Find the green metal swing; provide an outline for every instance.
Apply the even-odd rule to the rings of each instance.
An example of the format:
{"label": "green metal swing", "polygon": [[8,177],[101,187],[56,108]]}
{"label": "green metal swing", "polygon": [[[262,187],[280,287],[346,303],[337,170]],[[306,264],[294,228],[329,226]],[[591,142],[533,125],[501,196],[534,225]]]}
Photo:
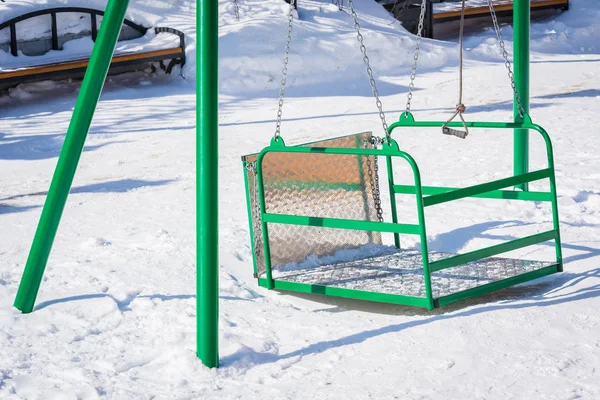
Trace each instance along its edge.
{"label": "green metal swing", "polygon": [[[541,127],[533,123],[521,107],[523,123],[465,122],[461,115],[465,109],[460,100],[454,116],[447,122],[418,122],[409,111],[418,57],[421,28],[417,36],[417,47],[409,89],[407,109],[400,117],[399,121],[387,126],[369,63],[352,0],[349,4],[385,133],[381,140],[368,132],[295,146],[286,146],[279,134],[289,51],[293,3],[290,8],[288,33],[276,133],[269,146],[258,153],[242,157],[244,171],[255,276],[260,286],[270,289],[318,294],[421,307],[432,309],[562,271],[562,261],[552,145],[548,133]],[[538,133],[546,144],[547,168],[465,188],[422,186],[418,164],[409,154],[401,150],[391,134],[399,128],[433,128],[442,128],[444,133],[464,138],[470,129],[521,129]],[[471,197],[491,199],[549,202],[552,208],[553,229],[504,243],[458,255],[428,251],[424,208]],[[554,241],[556,261],[548,262],[494,257],[500,254],[548,241]],[[396,195],[415,194],[418,224],[399,223],[396,207]],[[384,221],[379,188],[379,159],[385,160],[391,211],[391,222]],[[402,159],[412,170],[414,185],[398,185],[394,183],[393,159]],[[549,179],[549,191],[538,192],[505,190],[509,187]],[[400,249],[400,234],[419,235],[420,250]],[[395,246],[383,246],[382,236],[384,232],[393,234]],[[491,1],[490,5],[499,40],[504,47]],[[461,122],[451,122],[456,116],[460,116]],[[515,89],[515,97],[520,105],[519,96]]]}

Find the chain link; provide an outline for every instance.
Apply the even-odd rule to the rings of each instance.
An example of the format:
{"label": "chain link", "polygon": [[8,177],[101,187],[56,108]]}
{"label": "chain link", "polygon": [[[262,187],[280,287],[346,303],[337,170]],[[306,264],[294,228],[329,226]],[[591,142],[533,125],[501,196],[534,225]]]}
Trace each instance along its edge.
{"label": "chain link", "polygon": [[290,50],[291,41],[292,37],[293,23],[293,18],[294,5],[296,0],[290,0],[289,10],[288,17],[288,25],[286,43],[286,47],[285,47],[281,81],[280,88],[280,93],[278,107],[277,119],[276,126],[276,130],[273,138],[277,141],[281,134],[282,111],[283,111],[285,88],[287,80],[288,67]]}
{"label": "chain link", "polygon": [[239,2],[238,0],[233,0],[235,16],[237,21],[241,20],[240,19],[240,15]]}
{"label": "chain link", "polygon": [[384,112],[382,103],[379,97],[379,94],[373,74],[372,68],[370,66],[370,61],[368,56],[366,47],[364,44],[364,38],[360,30],[360,25],[358,21],[358,16],[355,10],[353,0],[348,0],[348,4],[350,7],[350,12],[354,22],[354,26],[357,33],[357,39],[360,45],[360,49],[363,56],[363,61],[365,65],[372,91],[376,101],[376,105],[379,111],[379,114],[386,139],[389,141],[390,137],[389,138],[388,126]]}
{"label": "chain link", "polygon": [[[378,220],[380,222],[384,222],[382,203],[381,199],[379,183],[378,164],[378,160],[377,156],[374,156],[374,160],[372,164],[371,160],[371,156],[367,156],[367,171],[369,179],[369,183],[371,187]],[[378,143],[380,142],[379,138],[373,137],[371,142],[376,148]],[[365,142],[365,148],[370,148],[370,142]]]}
{"label": "chain link", "polygon": [[514,95],[515,100],[517,103],[518,111],[521,118],[523,118],[525,113],[521,100],[520,96],[517,89],[515,80],[510,61],[509,62],[508,53],[506,49],[505,43],[502,37],[500,28],[496,13],[493,4],[492,0],[488,0],[488,3],[490,10],[499,45],[502,51],[502,55],[504,59],[511,85]]}
{"label": "chain link", "polygon": [[413,58],[413,62],[408,91],[406,107],[406,113],[408,114],[411,109],[411,104],[413,95],[414,85],[418,63],[419,56],[420,52],[420,41],[421,41],[426,9],[426,4],[427,0],[422,0],[419,20],[417,32],[415,52]]}

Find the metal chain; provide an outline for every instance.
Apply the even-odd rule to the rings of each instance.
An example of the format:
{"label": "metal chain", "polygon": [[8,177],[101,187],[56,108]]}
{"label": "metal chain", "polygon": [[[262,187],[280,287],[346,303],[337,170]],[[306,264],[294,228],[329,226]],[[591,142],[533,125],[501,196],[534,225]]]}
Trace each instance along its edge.
{"label": "metal chain", "polygon": [[389,143],[390,138],[388,130],[388,126],[383,109],[382,103],[379,97],[379,94],[373,74],[372,68],[370,66],[370,62],[364,42],[364,38],[360,30],[360,25],[358,21],[358,16],[355,10],[353,0],[348,0],[348,4],[350,7],[350,12],[354,22],[354,26],[357,33],[357,37],[363,57],[363,61],[365,65],[372,91],[376,101],[376,105],[379,111],[379,116],[381,120],[385,136]]}
{"label": "metal chain", "polygon": [[511,82],[511,86],[513,90],[515,100],[517,103],[518,111],[521,118],[523,118],[525,113],[524,109],[522,105],[521,99],[517,89],[513,72],[504,41],[502,37],[500,28],[495,10],[493,4],[492,0],[488,0],[488,3],[499,45],[502,51],[502,55],[504,59],[506,67],[508,71],[508,75]]}
{"label": "metal chain", "polygon": [[286,42],[286,47],[285,47],[281,81],[280,88],[280,92],[276,126],[276,130],[274,136],[275,141],[280,137],[281,131],[281,124],[284,101],[285,88],[287,80],[288,66],[290,50],[290,46],[292,37],[293,21],[293,15],[295,0],[290,0],[289,10],[288,17],[288,26]]}
{"label": "metal chain", "polygon": [[[363,61],[366,65],[366,69],[373,94],[376,100],[376,105],[379,111],[379,116],[381,120],[385,136],[389,143],[390,137],[388,131],[388,127],[379,94],[373,74],[363,37],[360,31],[360,25],[358,21],[358,16],[354,8],[354,4],[352,0],[348,0],[352,17],[354,21],[354,26],[357,33],[357,39],[360,45],[360,49],[363,55]],[[274,135],[275,141],[280,137],[281,131],[282,114],[284,102],[285,87],[287,82],[288,65],[293,26],[293,13],[295,0],[290,0],[290,5],[288,17],[288,26],[285,51],[284,54],[281,83],[275,134]]]}
{"label": "metal chain", "polygon": [[253,174],[254,180],[254,207],[255,205],[254,215],[252,219],[253,224],[253,228],[254,248],[256,260],[260,260],[261,255],[260,254],[261,246],[259,245],[262,234],[261,213],[260,209],[260,205],[258,197],[258,180],[256,166],[256,161],[251,163],[247,163],[246,168],[249,172]]}
{"label": "metal chain", "polygon": [[241,20],[240,19],[240,13],[239,4],[238,0],[233,0],[235,15],[237,21]]}
{"label": "metal chain", "polygon": [[[378,160],[377,156],[374,156],[374,163],[371,162],[371,156],[367,156],[367,170],[369,178],[369,183],[371,187],[378,220],[380,222],[384,222],[382,203],[380,193],[379,183],[378,164]],[[371,143],[365,141],[365,148],[370,148],[370,144],[372,143],[376,149],[378,143],[377,138],[373,137],[374,140]]]}
{"label": "metal chain", "polygon": [[426,4],[427,0],[422,0],[419,20],[417,32],[415,52],[413,58],[413,62],[411,74],[410,79],[410,83],[408,87],[408,91],[406,109],[407,114],[410,112],[412,99],[413,95],[414,85],[418,63],[419,56],[420,52],[420,44],[424,23],[426,8]]}

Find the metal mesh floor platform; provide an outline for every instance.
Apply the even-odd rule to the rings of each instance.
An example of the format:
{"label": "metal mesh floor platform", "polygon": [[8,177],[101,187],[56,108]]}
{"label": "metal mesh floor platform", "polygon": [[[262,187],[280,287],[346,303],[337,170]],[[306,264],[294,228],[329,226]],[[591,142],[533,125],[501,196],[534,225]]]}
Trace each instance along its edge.
{"label": "metal mesh floor platform", "polygon": [[[406,296],[426,297],[421,253],[415,250],[399,250],[393,253],[349,262],[344,262],[307,268],[282,269],[275,272],[274,278],[279,281],[292,282]],[[445,296],[494,282],[510,278],[554,265],[555,262],[532,261],[503,258],[488,258],[459,266],[432,273],[432,289],[434,298]],[[430,253],[430,262],[453,256],[447,253]]]}

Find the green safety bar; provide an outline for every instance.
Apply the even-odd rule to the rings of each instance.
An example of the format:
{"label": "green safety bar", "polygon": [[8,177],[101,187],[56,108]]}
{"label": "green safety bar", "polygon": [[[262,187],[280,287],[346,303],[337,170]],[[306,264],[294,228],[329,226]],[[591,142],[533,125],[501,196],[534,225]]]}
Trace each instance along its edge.
{"label": "green safety bar", "polygon": [[531,182],[550,177],[553,171],[550,169],[545,169],[513,177],[498,180],[482,184],[472,186],[434,195],[431,195],[425,198],[425,206],[430,206],[474,196],[484,194],[520,184],[520,183]]}
{"label": "green safety bar", "polygon": [[[523,118],[523,122],[467,122],[466,126],[470,128],[503,129],[533,130],[539,133],[542,137],[545,143],[548,159],[548,168],[553,168],[554,164],[553,157],[553,153],[551,140],[547,132],[540,125],[534,124],[528,114],[524,114]],[[400,115],[399,121],[394,123],[389,126],[388,131],[390,135],[398,128],[406,127],[413,128],[436,127],[440,127],[444,126],[445,122],[435,121],[415,121],[414,116],[410,113],[405,112]],[[452,122],[447,125],[449,127],[463,127],[462,122]]]}
{"label": "green safety bar", "polygon": [[[474,194],[467,197],[493,199],[516,200],[549,202],[553,200],[550,192],[536,192],[528,191],[528,192],[509,190],[493,190],[478,194]],[[422,189],[424,195],[434,195],[452,192],[461,189],[454,187],[423,186]],[[393,192],[397,194],[415,194],[415,190],[414,186],[406,185],[393,185]]]}
{"label": "green safety bar", "polygon": [[[303,147],[288,147],[281,138],[273,139],[270,145],[261,151],[256,162],[256,170],[266,272],[266,278],[260,278],[259,283],[269,289],[293,290],[303,292],[320,293],[361,299],[419,306],[423,306],[429,309],[485,293],[551,273],[562,271],[562,261],[552,145],[548,134],[543,128],[532,123],[527,114],[522,123],[476,122],[466,123],[471,128],[512,129],[536,130],[546,142],[548,168],[465,188],[422,186],[420,172],[416,161],[407,153],[401,150],[395,140],[384,141],[382,149]],[[280,281],[273,279],[267,223],[273,223],[341,229],[362,230],[394,233],[396,247],[400,247],[399,234],[413,234],[420,237],[426,299],[405,296],[373,293],[347,289]],[[388,180],[391,197],[392,223],[358,220],[266,213],[262,166],[265,155],[275,152],[284,153],[306,153],[378,156],[387,158]],[[424,213],[425,207],[471,197],[552,202],[553,229],[542,233],[431,262],[429,256]],[[478,287],[437,299],[432,298],[431,274],[438,271],[554,239],[556,252],[556,264],[536,271]],[[413,194],[416,198],[418,224],[402,224],[398,222],[395,198],[396,194]],[[414,186],[394,184],[392,160],[395,158],[401,158],[409,164],[413,174]],[[397,122],[388,127],[390,133],[400,127],[441,127],[445,122],[416,122],[411,113],[404,113]],[[550,192],[523,192],[502,190],[509,187],[542,179],[550,179]],[[452,123],[448,126],[459,125],[459,123]]]}

